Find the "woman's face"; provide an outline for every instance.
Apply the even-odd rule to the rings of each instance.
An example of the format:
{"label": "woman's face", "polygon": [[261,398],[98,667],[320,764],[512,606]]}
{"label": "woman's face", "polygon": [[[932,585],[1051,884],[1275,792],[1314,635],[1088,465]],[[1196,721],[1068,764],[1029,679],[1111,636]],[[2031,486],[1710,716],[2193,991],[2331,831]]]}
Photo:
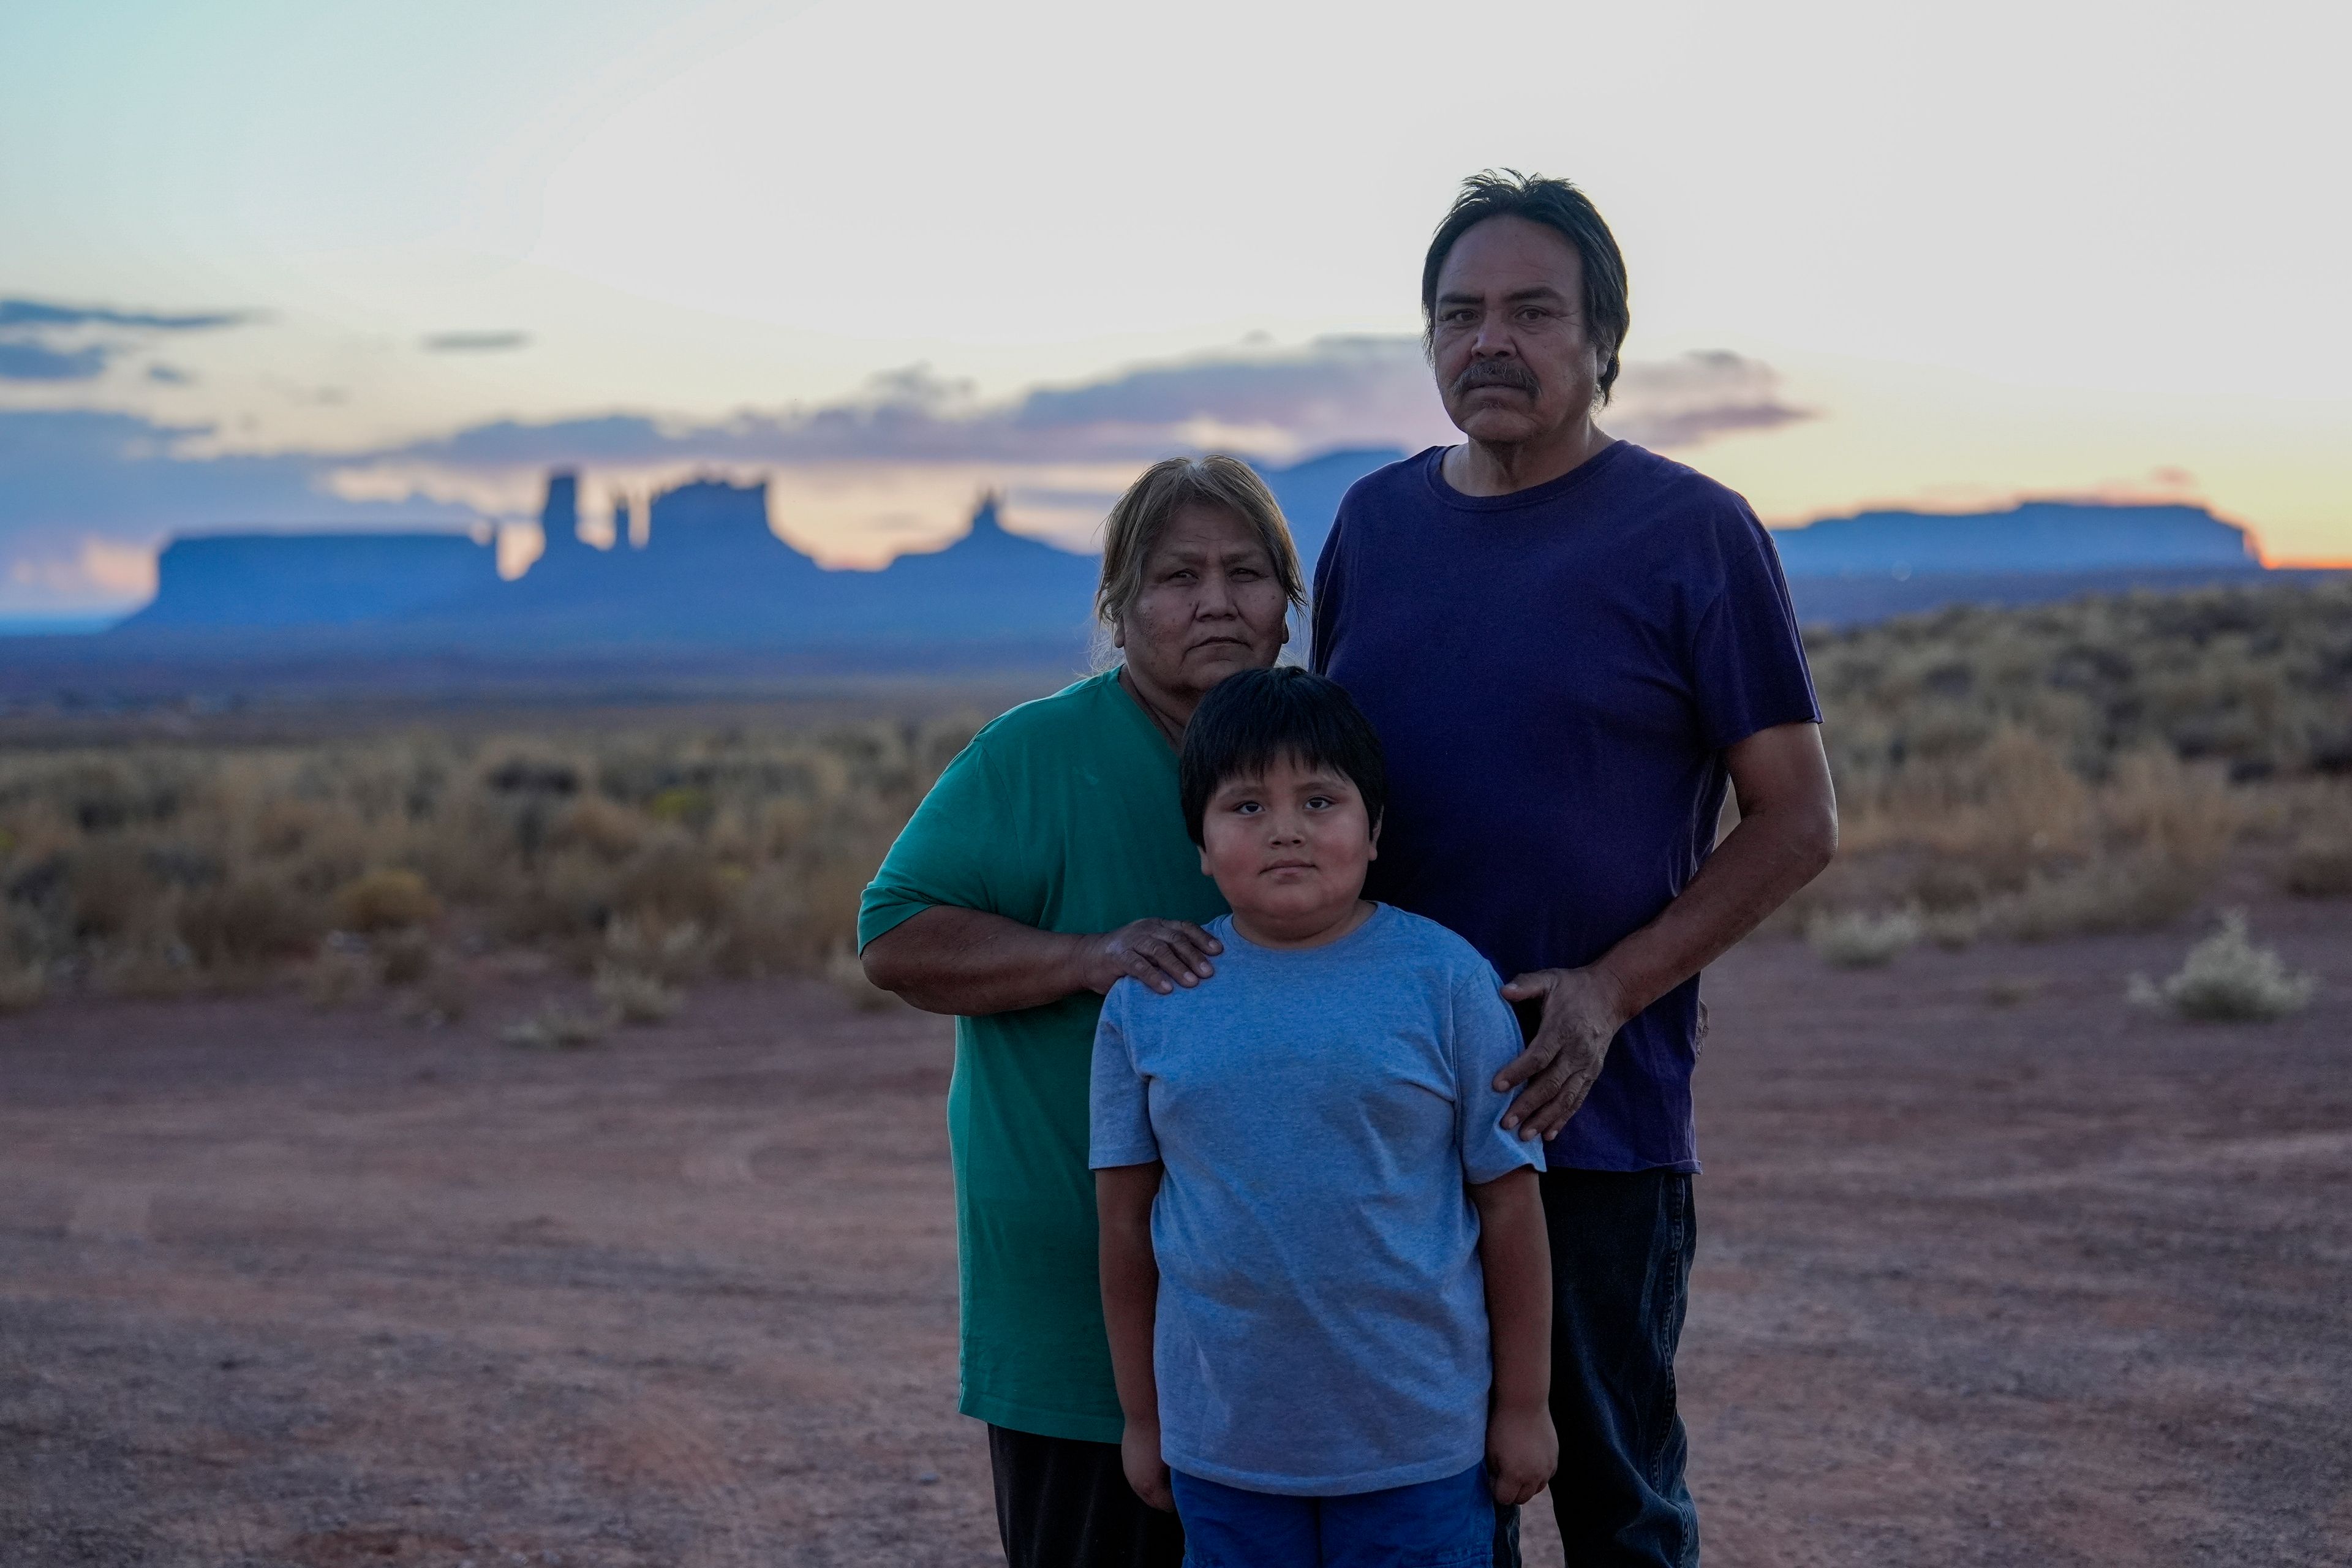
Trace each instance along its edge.
{"label": "woman's face", "polygon": [[1124,651],[1130,676],[1156,700],[1176,707],[1185,715],[1214,684],[1236,671],[1271,666],[1287,637],[1287,600],[1264,543],[1244,518],[1223,507],[1192,505],[1179,509],[1167,522],[1144,562],[1141,586],[1115,627],[1114,643]]}

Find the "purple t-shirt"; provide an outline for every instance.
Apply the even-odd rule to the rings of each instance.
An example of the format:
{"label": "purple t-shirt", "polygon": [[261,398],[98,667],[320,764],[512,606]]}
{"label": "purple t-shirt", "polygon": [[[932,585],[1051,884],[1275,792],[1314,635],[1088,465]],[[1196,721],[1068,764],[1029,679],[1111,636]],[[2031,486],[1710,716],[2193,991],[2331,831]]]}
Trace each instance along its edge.
{"label": "purple t-shirt", "polygon": [[[1445,483],[1437,447],[1366,476],[1345,497],[1315,572],[1314,666],[1346,687],[1377,728],[1385,748],[1391,798],[1366,895],[1438,921],[1467,938],[1506,977],[1537,968],[1583,966],[1654,918],[1685,888],[1711,847],[1727,780],[1721,752],[1766,727],[1820,719],[1786,583],[1769,535],[1740,496],[1685,467],[1621,440],[1564,477],[1507,496],[1467,497]],[[1586,1102],[1549,1149],[1556,1168],[1697,1171],[1689,1079],[1696,1060],[1696,978],[1664,995],[1622,1030]]]}

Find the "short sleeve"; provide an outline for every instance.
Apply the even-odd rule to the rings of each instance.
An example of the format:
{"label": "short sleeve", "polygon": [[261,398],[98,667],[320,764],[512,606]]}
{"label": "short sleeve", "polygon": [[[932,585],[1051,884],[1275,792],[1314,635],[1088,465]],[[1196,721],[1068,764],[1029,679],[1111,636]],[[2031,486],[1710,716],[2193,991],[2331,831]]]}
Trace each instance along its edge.
{"label": "short sleeve", "polygon": [[1490,967],[1473,958],[1457,966],[1451,1012],[1458,1142],[1465,1183],[1479,1186],[1523,1167],[1544,1168],[1540,1140],[1521,1138],[1501,1126],[1501,1119],[1517,1091],[1496,1091],[1492,1086],[1496,1074],[1521,1052],[1523,1041],[1516,1018],[1499,994],[1499,980]]}
{"label": "short sleeve", "polygon": [[1327,675],[1338,637],[1344,595],[1343,539],[1346,531],[1345,501],[1324,542],[1313,571],[1310,609],[1311,620],[1310,667],[1316,673]]}
{"label": "short sleeve", "polygon": [[1097,1027],[1091,1068],[1089,1168],[1101,1169],[1148,1163],[1160,1159],[1160,1150],[1150,1122],[1147,1086],[1135,1067],[1126,1037],[1126,1020],[1137,983],[1121,979],[1108,996]]}
{"label": "short sleeve", "polygon": [[1821,721],[1821,713],[1811,679],[1796,616],[1776,550],[1766,530],[1742,505],[1735,516],[1717,524],[1722,576],[1718,591],[1696,620],[1690,654],[1695,693],[1708,749],[1719,752],[1761,731],[1782,724]]}
{"label": "short sleeve", "polygon": [[1015,856],[1022,841],[1007,791],[999,779],[983,734],[952,759],[901,831],[861,900],[857,926],[859,949],[929,908],[945,906],[1003,914],[1034,923],[1034,913],[1023,910],[1022,886],[1035,874],[1025,870]]}

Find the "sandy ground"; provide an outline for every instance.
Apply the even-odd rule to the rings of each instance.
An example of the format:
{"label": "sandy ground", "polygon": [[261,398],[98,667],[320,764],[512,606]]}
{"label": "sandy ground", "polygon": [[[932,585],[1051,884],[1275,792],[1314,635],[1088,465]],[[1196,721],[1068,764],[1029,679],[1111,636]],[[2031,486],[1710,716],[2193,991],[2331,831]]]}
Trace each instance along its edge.
{"label": "sandy ground", "polygon": [[[704,987],[677,1021],[561,1055],[499,1045],[497,1032],[561,980],[491,975],[467,1023],[426,1031],[372,1006],[319,1015],[291,995],[160,1005],[74,1000],[0,1023],[0,1563],[47,1564],[977,1564],[995,1560],[982,1435],[953,1414],[953,1244],[943,1127],[946,1026],[907,1010],[863,1014],[819,984]],[[1790,942],[1751,942],[1711,976],[1715,1026],[1701,1074],[1703,1245],[1682,1369],[1709,1563],[1724,1565],[2352,1563],[2352,907],[2261,906],[2255,928],[2327,983],[2309,1014],[2275,1026],[2185,1026],[2124,1009],[2126,974],[2172,968],[2190,934],[1909,954],[1883,973],[1834,974]],[[1530,1562],[1558,1562],[1546,1518],[1534,1517]]]}

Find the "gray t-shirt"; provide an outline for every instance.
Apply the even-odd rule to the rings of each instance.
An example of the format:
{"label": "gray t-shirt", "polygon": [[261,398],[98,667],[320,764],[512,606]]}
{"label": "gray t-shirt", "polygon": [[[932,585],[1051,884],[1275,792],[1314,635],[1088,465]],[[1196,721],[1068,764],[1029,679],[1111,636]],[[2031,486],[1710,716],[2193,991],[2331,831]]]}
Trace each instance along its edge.
{"label": "gray t-shirt", "polygon": [[1482,1461],[1491,1373],[1477,1215],[1465,1189],[1541,1162],[1538,1148],[1499,1128],[1509,1097],[1488,1087],[1522,1042],[1492,967],[1465,942],[1437,923],[1382,905],[1353,932],[1321,948],[1274,951],[1240,938],[1228,916],[1207,927],[1225,946],[1213,980],[1164,996],[1123,979],[1105,999],[1092,1068],[1091,1165],[1097,1169],[1161,1161],[1166,1170],[1150,1221],[1160,1276],[1155,1349],[1164,1460],[1177,1471],[1248,1490],[1291,1495],[1342,1496],[1447,1478]]}

